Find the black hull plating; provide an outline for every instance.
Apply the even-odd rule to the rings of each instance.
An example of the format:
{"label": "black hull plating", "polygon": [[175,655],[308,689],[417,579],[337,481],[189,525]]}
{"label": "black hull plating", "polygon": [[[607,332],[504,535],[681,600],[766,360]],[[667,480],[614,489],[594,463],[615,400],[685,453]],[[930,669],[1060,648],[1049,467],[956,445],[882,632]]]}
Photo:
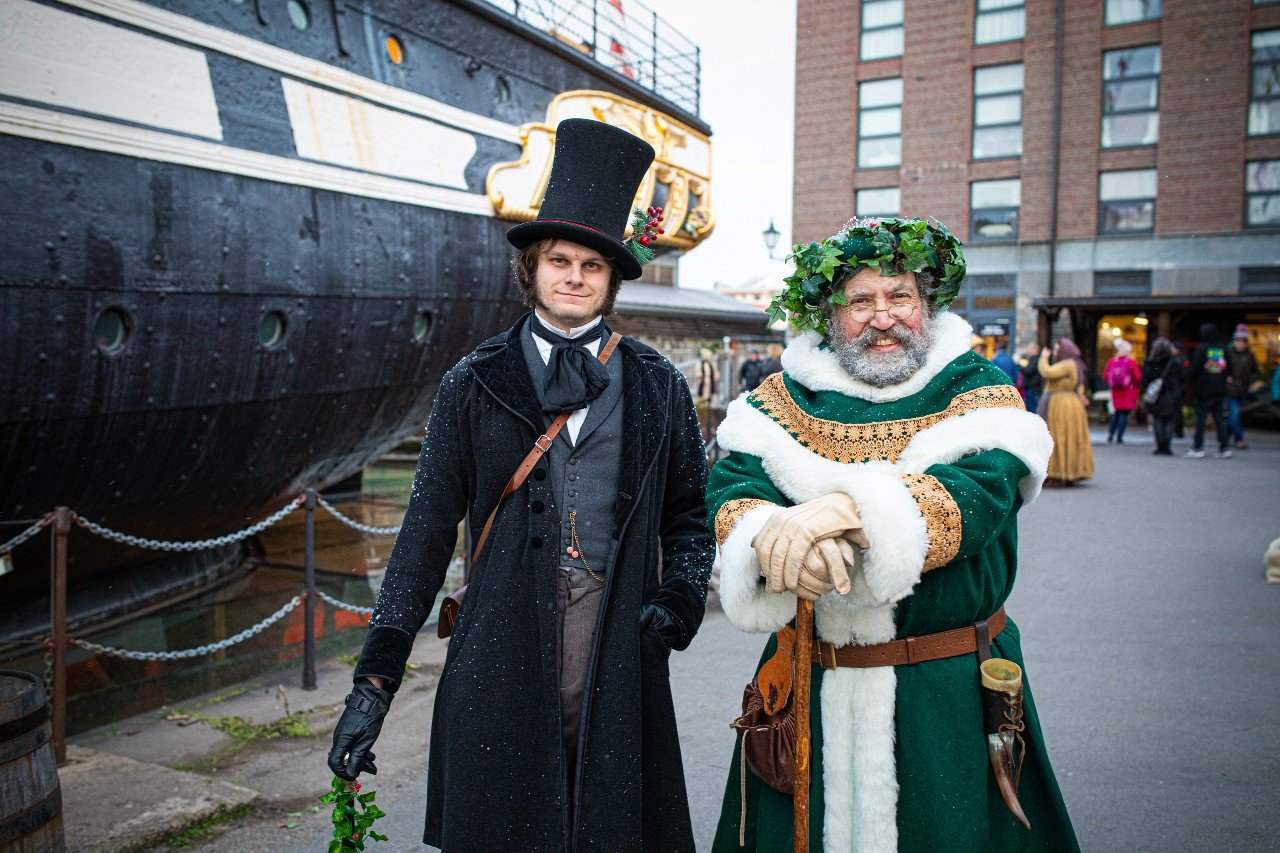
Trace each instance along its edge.
{"label": "black hull plating", "polygon": [[[195,539],[240,529],[307,487],[326,487],[357,472],[424,423],[441,376],[461,355],[514,320],[520,310],[509,276],[508,222],[0,134],[0,308],[5,334],[0,339],[0,521],[37,517],[61,504],[118,530],[165,539]],[[339,54],[326,4],[312,4],[313,26],[297,32],[271,3],[265,29],[246,5],[173,0],[157,6],[512,124],[541,119],[553,95],[578,88],[619,90],[608,72],[593,73],[518,29],[472,13],[465,2],[379,2],[376,17],[340,4],[346,56]],[[277,73],[225,54],[207,53],[227,146],[296,158]],[[72,579],[156,556],[72,530]],[[48,540],[42,535],[16,550],[17,573],[3,581],[7,603],[38,595],[47,583]],[[477,152],[464,172],[469,192],[481,192],[488,165],[519,155],[514,144],[476,134]],[[120,353],[106,354],[94,345],[94,324],[102,310],[120,308],[128,318],[130,337]],[[258,343],[258,323],[269,310],[286,315],[286,337],[272,349]],[[412,62],[392,68],[374,48],[392,30],[405,42]],[[414,341],[414,323],[423,311],[432,319],[424,340]],[[0,542],[22,528],[4,524]]]}

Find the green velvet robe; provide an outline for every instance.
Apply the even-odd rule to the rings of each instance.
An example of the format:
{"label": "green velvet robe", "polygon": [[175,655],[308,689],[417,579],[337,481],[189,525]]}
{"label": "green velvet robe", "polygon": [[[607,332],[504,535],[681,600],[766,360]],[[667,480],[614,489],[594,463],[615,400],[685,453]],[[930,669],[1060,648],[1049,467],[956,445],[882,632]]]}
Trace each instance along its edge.
{"label": "green velvet robe", "polygon": [[[835,644],[875,642],[954,629],[991,616],[1007,599],[1017,574],[1017,509],[1037,495],[1053,445],[1041,420],[1024,410],[1006,375],[968,349],[968,325],[943,312],[928,363],[903,385],[879,390],[853,379],[813,334],[800,337],[783,356],[784,372],[732,404],[718,438],[731,455],[717,463],[709,482],[708,509],[721,544],[721,600],[728,617],[744,631],[775,632],[794,617],[795,597],[764,593],[750,541],[776,509],[841,490],[855,498],[870,545],[854,568],[855,589],[848,595],[829,594],[815,606],[817,633]],[[1009,812],[993,780],[983,734],[976,655],[969,655],[907,666],[813,671],[813,762],[810,835],[812,848],[830,851],[895,851],[1077,850],[1078,846],[1048,758],[1024,666],[1027,753],[1018,794],[1032,827],[1028,832]],[[744,811],[738,747],[734,751],[714,851],[791,851],[792,802],[747,773]],[[993,654],[1024,664],[1013,620],[993,642]],[[761,663],[774,652],[769,639]]]}

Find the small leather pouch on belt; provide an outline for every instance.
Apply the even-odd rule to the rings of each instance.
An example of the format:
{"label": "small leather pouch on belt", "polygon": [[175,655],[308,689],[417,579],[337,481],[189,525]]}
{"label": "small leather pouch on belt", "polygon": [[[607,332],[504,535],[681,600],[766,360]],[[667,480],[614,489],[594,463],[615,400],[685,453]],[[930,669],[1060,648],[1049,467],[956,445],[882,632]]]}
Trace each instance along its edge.
{"label": "small leather pouch on belt", "polygon": [[[796,639],[794,626],[787,626],[775,634],[778,649],[745,688],[741,716],[729,725],[740,733],[743,800],[745,804],[745,774],[747,767],[768,786],[786,795],[793,794],[796,734],[791,693]],[[989,620],[948,631],[874,644],[837,647],[825,641],[814,642],[813,662],[831,670],[838,667],[865,668],[881,666],[901,666],[976,653],[982,643],[999,634],[1007,622],[1002,607]]]}

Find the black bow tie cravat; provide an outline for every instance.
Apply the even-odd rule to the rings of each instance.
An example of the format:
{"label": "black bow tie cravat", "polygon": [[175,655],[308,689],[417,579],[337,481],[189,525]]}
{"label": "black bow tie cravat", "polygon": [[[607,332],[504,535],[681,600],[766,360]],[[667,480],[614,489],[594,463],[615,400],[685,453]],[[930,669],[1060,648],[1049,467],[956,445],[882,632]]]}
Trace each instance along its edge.
{"label": "black bow tie cravat", "polygon": [[530,328],[533,334],[552,344],[543,391],[542,407],[545,414],[554,415],[575,411],[588,405],[600,396],[610,383],[609,375],[606,367],[584,346],[610,333],[602,320],[591,330],[578,337],[571,339],[550,330],[536,316],[530,316]]}

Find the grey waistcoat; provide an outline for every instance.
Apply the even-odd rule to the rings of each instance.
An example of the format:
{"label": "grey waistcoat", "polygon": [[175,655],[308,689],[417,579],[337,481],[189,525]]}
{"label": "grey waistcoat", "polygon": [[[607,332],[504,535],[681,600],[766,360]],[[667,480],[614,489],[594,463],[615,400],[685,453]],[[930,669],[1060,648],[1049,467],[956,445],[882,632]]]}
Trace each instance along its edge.
{"label": "grey waistcoat", "polygon": [[[571,558],[565,551],[571,544],[569,513],[575,510],[580,549],[593,571],[603,576],[611,549],[618,473],[621,459],[623,370],[620,355],[615,351],[607,365],[611,381],[605,391],[592,403],[575,442],[570,441],[568,427],[560,431],[546,456],[555,504],[553,508],[560,518],[559,565],[583,567],[583,560]],[[540,395],[547,369],[527,325],[521,332],[522,347],[535,387]],[[552,418],[547,416],[542,426],[549,426]],[[528,322],[538,322],[532,315]]]}

